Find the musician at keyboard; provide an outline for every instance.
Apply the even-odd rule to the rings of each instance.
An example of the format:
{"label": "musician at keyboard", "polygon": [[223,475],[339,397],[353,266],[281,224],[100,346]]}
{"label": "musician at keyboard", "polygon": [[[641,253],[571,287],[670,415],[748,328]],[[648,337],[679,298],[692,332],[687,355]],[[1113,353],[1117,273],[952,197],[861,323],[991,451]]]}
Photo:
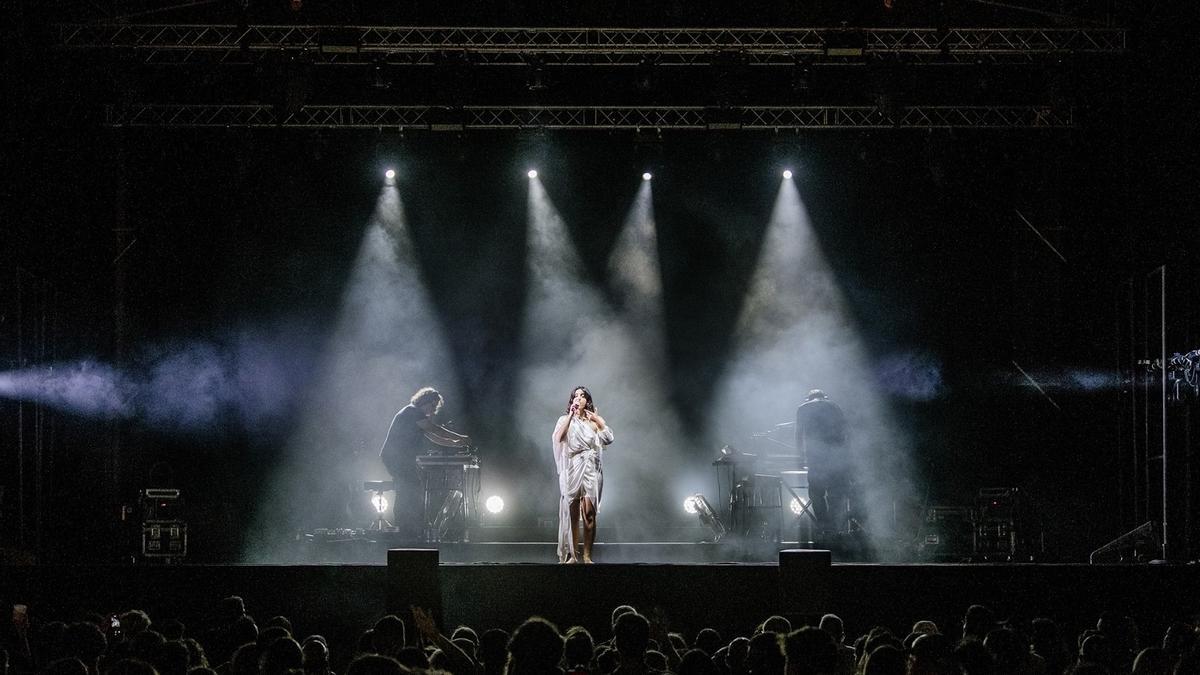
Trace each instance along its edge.
{"label": "musician at keyboard", "polygon": [[434,417],[442,408],[445,400],[434,387],[423,387],[413,394],[408,405],[395,414],[379,455],[396,485],[392,521],[406,537],[420,538],[424,526],[423,521],[424,494],[416,461],[417,457],[424,454],[428,443],[465,452],[470,446],[470,437],[457,433],[434,421]]}

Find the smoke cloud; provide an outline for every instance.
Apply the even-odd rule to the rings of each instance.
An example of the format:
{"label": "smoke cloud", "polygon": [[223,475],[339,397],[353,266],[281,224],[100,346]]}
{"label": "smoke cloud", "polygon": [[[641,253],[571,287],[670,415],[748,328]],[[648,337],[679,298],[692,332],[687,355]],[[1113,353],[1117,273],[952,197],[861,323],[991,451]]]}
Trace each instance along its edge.
{"label": "smoke cloud", "polygon": [[[907,439],[888,409],[887,394],[896,393],[917,398],[935,395],[940,385],[939,369],[929,360],[917,358],[886,359],[873,368],[803,206],[798,189],[791,180],[783,180],[771,218],[763,251],[737,326],[735,352],[719,390],[713,414],[713,436],[741,445],[743,450],[760,450],[751,435],[795,419],[796,409],[810,389],[821,388],[843,409],[848,423],[847,457],[864,492],[865,531],[883,545],[890,535],[894,500],[908,500],[913,493]],[[776,453],[786,450],[775,443],[761,450]],[[782,442],[794,443],[785,433]]]}
{"label": "smoke cloud", "polygon": [[133,415],[137,396],[135,382],[109,365],[93,360],[45,366],[0,374],[0,396],[11,399],[37,402],[56,409],[88,417],[125,418]]}
{"label": "smoke cloud", "polygon": [[540,469],[516,489],[536,497],[545,523],[557,523],[558,492],[550,438],[556,419],[565,412],[573,386],[587,386],[595,398],[596,407],[613,429],[617,441],[606,449],[603,462],[605,481],[598,522],[603,530],[618,540],[633,541],[670,536],[670,528],[679,526],[687,462],[678,421],[667,401],[664,388],[661,289],[649,184],[640,189],[610,259],[609,269],[618,302],[623,309],[613,308],[582,276],[581,255],[596,255],[596,251],[575,248],[566,227],[539,180],[530,180],[529,209],[529,283],[517,419],[524,441],[525,460]]}
{"label": "smoke cloud", "polygon": [[930,354],[903,353],[884,357],[875,364],[875,377],[883,392],[896,398],[913,401],[930,401],[942,395],[944,388],[941,365],[937,358]]}
{"label": "smoke cloud", "polygon": [[1120,376],[1117,372],[1086,369],[1027,368],[1025,374],[1015,370],[997,374],[993,379],[996,384],[1017,387],[1024,389],[1036,389],[1034,383],[1044,391],[1059,393],[1086,393],[1117,390],[1121,382]]}
{"label": "smoke cloud", "polygon": [[442,328],[423,283],[397,188],[384,187],[365,233],[342,299],[342,308],[334,330],[318,351],[313,383],[301,405],[299,420],[266,490],[243,556],[248,562],[275,562],[295,553],[287,536],[301,528],[366,526],[373,515],[362,481],[391,479],[377,456],[393,416],[419,387],[430,385],[438,388],[452,405],[457,398],[453,383],[453,369]]}
{"label": "smoke cloud", "polygon": [[158,431],[195,434],[232,424],[242,430],[258,430],[285,421],[306,378],[304,370],[295,366],[312,347],[313,337],[287,323],[271,328],[246,328],[231,330],[221,338],[208,341],[180,341],[147,347],[122,369],[92,358],[0,374],[0,397],[37,402],[68,413],[87,417],[131,420]]}

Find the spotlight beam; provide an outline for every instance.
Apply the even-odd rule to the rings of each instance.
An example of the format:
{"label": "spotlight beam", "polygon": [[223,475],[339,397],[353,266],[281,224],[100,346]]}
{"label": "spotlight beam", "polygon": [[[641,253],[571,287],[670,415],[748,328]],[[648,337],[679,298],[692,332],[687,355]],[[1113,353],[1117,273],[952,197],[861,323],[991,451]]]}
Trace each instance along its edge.
{"label": "spotlight beam", "polygon": [[859,505],[876,527],[871,528],[871,536],[887,537],[883,527],[892,502],[910,499],[914,490],[910,476],[908,441],[878,383],[856,324],[812,224],[795,181],[781,180],[756,269],[736,328],[735,347],[719,389],[713,414],[715,438],[736,439],[796,418],[796,410],[810,388],[824,388],[841,405],[847,419],[848,439],[835,461],[846,463],[829,469],[850,471],[860,482],[864,499]]}
{"label": "spotlight beam", "polygon": [[[573,385],[589,386],[600,412],[613,428],[617,441],[605,458],[601,527],[620,529],[620,536],[659,536],[662,525],[639,516],[648,510],[670,514],[672,524],[684,522],[676,500],[678,485],[651,487],[643,477],[663,474],[664,466],[686,467],[689,459],[678,447],[681,435],[662,386],[666,379],[659,347],[646,342],[654,331],[643,319],[659,317],[660,286],[656,245],[639,246],[644,257],[631,268],[651,284],[633,296],[649,298],[636,312],[619,312],[582,272],[581,256],[597,253],[587,248],[590,238],[574,239],[539,178],[528,182],[528,281],[519,370],[516,428],[526,430],[524,456],[514,459],[551,475],[548,479],[527,471],[529,484],[507,486],[513,493],[543,493],[553,482],[554,456],[546,450],[546,436],[565,408],[563,399]],[[630,217],[625,233],[637,240],[647,231],[653,243],[653,224],[647,217]],[[642,182],[632,213],[649,214],[649,182]],[[610,258],[610,263],[629,263],[632,258]],[[682,482],[684,471],[672,479]]]}
{"label": "spotlight beam", "polygon": [[[328,494],[313,494],[312,485],[333,486],[386,474],[376,451],[386,436],[390,419],[418,387],[436,385],[450,401],[458,400],[452,387],[457,378],[443,328],[421,275],[417,252],[411,239],[399,190],[390,184],[380,190],[375,210],[365,228],[343,295],[334,327],[326,341],[286,450],[264,488],[242,558],[247,562],[276,562],[287,553],[260,542],[275,542],[277,531],[295,531],[322,520]],[[335,450],[359,447],[366,449],[357,461],[330,458]]]}

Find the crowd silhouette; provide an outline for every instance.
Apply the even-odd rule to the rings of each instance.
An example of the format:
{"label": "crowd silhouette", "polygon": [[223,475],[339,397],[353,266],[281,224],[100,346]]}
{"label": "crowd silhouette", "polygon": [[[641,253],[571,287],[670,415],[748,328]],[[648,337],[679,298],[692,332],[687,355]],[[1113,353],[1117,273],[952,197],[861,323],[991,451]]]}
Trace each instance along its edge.
{"label": "crowd silhouette", "polygon": [[1094,625],[1076,635],[1067,635],[1052,618],[1039,618],[1026,622],[1000,619],[984,605],[971,605],[959,625],[942,627],[930,620],[917,620],[904,636],[878,625],[850,639],[840,617],[826,613],[815,625],[795,626],[784,616],[771,616],[739,635],[724,636],[710,627],[689,636],[667,630],[661,617],[622,604],[612,611],[608,633],[596,636],[580,625],[563,630],[541,617],[532,617],[510,630],[493,628],[479,632],[465,625],[444,633],[429,613],[416,607],[404,616],[386,615],[361,632],[355,644],[332,645],[321,634],[298,635],[288,617],[274,616],[260,623],[250,616],[241,597],[231,596],[218,602],[207,624],[192,630],[177,620],[156,621],[137,608],[117,615],[90,614],[76,621],[31,620],[29,608],[15,606],[0,645],[0,675],[334,675],[333,663],[344,664],[344,675],[399,675],[407,673],[448,673],[452,675],[589,675],[673,673],[679,675],[1179,675],[1200,675],[1200,650],[1196,625],[1173,623],[1159,639],[1141,635],[1133,619],[1120,613],[1104,613]]}

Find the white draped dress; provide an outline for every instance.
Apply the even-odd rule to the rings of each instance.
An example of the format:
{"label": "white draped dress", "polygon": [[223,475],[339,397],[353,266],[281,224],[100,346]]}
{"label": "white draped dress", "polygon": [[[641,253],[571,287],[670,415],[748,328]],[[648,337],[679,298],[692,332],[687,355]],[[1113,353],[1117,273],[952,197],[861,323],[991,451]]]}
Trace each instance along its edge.
{"label": "white draped dress", "polygon": [[[560,495],[559,524],[557,553],[560,562],[565,562],[572,554],[570,505],[574,500],[587,496],[598,511],[603,487],[602,459],[603,447],[613,442],[614,436],[610,426],[598,432],[592,424],[580,418],[571,416],[563,443],[552,437],[552,441],[558,476]],[[558,419],[557,429],[567,416]]]}

